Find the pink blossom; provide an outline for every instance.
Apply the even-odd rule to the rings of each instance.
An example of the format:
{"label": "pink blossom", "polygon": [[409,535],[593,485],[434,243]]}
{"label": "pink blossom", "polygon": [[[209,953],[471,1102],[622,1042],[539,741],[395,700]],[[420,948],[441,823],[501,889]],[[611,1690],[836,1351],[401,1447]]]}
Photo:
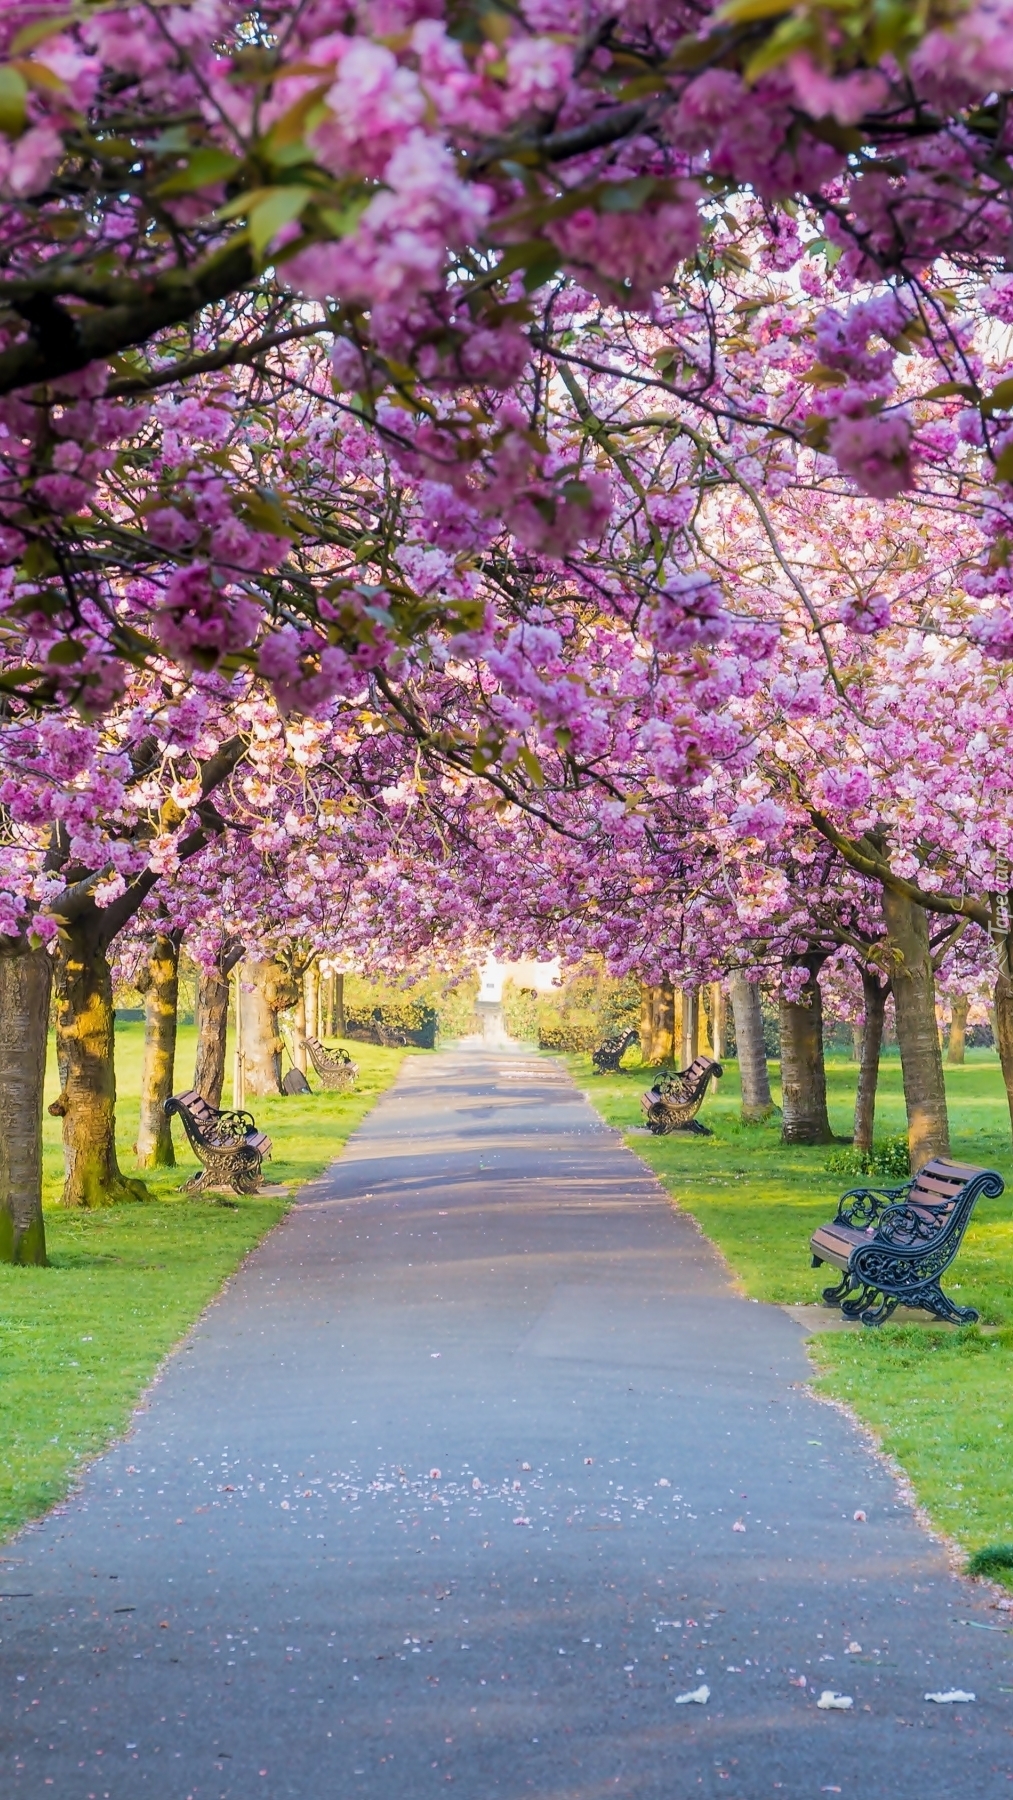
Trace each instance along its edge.
{"label": "pink blossom", "polygon": [[862,491],[880,499],[889,499],[912,485],[911,429],[909,420],[901,412],[853,418],[839,418],[831,425],[828,436],[829,448],[843,474],[853,480]]}
{"label": "pink blossom", "polygon": [[63,140],[52,125],[46,123],[32,126],[13,142],[0,135],[0,192],[19,199],[36,195],[46,187],[55,172],[63,153]]}
{"label": "pink blossom", "polygon": [[586,206],[550,224],[547,231],[560,250],[568,267],[589,289],[605,298],[622,297],[631,307],[649,307],[653,293],[670,282],[678,263],[693,253],[699,240],[698,189],[694,182],[677,182],[675,197],[634,210],[599,211]]}
{"label": "pink blossom", "polygon": [[792,80],[796,101],[801,108],[815,118],[831,117],[842,125],[852,125],[882,105],[889,91],[886,77],[876,70],[856,70],[842,77],[836,77],[819,68],[805,52],[790,56],[786,65]]}
{"label": "pink blossom", "polygon": [[562,100],[573,71],[573,52],[568,47],[549,38],[520,36],[510,39],[506,51],[507,81],[506,103],[509,116],[518,117],[529,110],[550,111]]}
{"label": "pink blossom", "polygon": [[1002,660],[1013,660],[1013,607],[1008,603],[995,605],[991,611],[974,615],[969,626],[969,636],[988,656]]}
{"label": "pink blossom", "polygon": [[208,566],[202,563],[194,563],[173,573],[167,585],[164,602],[155,618],[155,631],[161,643],[187,666],[210,667],[222,657],[250,645],[257,632],[261,616],[258,608],[248,599],[238,596],[227,596],[213,584]]}
{"label": "pink blossom", "polygon": [[838,614],[841,623],[861,634],[868,634],[887,628],[891,621],[891,606],[886,596],[878,593],[857,595],[842,602]]}

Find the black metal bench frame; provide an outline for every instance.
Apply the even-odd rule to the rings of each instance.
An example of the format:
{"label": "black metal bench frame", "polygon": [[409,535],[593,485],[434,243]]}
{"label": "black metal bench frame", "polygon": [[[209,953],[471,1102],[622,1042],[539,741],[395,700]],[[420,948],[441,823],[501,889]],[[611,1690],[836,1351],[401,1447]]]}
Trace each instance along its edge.
{"label": "black metal bench frame", "polygon": [[980,1315],[975,1308],[957,1306],[940,1288],[940,1277],[956,1256],[977,1200],[982,1196],[999,1197],[1005,1184],[997,1172],[935,1158],[901,1186],[852,1188],[840,1198],[835,1220],[814,1232],[810,1244],[813,1268],[826,1263],[841,1270],[842,1280],[822,1291],[825,1304],[838,1305],[845,1316],[875,1327],[886,1321],[900,1304],[929,1310],[942,1321],[963,1325],[977,1322]]}
{"label": "black metal bench frame", "polygon": [[710,1129],[699,1122],[696,1116],[702,1105],[712,1078],[720,1079],[723,1074],[722,1066],[711,1057],[699,1057],[685,1070],[662,1075],[641,1098],[641,1107],[649,1130],[656,1135],[684,1132],[700,1135],[712,1135]]}
{"label": "black metal bench frame", "polygon": [[189,1142],[203,1168],[182,1185],[182,1192],[201,1193],[214,1188],[229,1187],[236,1193],[248,1195],[256,1193],[259,1188],[263,1161],[271,1155],[271,1139],[258,1129],[252,1115],[243,1109],[214,1109],[196,1090],[166,1100],[164,1110],[168,1116],[176,1114],[181,1120]]}
{"label": "black metal bench frame", "polygon": [[307,1051],[315,1071],[325,1089],[332,1091],[347,1091],[353,1087],[359,1072],[358,1065],[342,1047],[330,1051],[318,1039],[307,1037],[305,1041]]}
{"label": "black metal bench frame", "polygon": [[639,1031],[635,1028],[630,1028],[623,1032],[618,1032],[607,1038],[591,1054],[592,1065],[599,1074],[618,1072],[624,1053],[634,1043],[639,1044]]}

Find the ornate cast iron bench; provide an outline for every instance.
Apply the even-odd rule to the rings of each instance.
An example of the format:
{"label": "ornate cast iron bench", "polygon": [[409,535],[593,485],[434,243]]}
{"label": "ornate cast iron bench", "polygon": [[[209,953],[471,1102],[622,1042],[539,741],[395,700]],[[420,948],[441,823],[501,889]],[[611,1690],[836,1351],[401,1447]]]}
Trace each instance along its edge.
{"label": "ornate cast iron bench", "polygon": [[317,1038],[306,1038],[306,1048],[315,1071],[326,1090],[347,1091],[353,1087],[358,1075],[358,1065],[343,1048],[328,1050]]}
{"label": "ornate cast iron bench", "polygon": [[592,1052],[591,1059],[594,1068],[598,1073],[617,1072],[621,1065],[622,1058],[628,1048],[634,1043],[639,1043],[639,1033],[634,1027],[622,1033],[616,1033],[604,1040],[601,1045]]}
{"label": "ornate cast iron bench", "polygon": [[711,1058],[700,1056],[686,1070],[660,1076],[652,1088],[642,1095],[641,1104],[649,1130],[657,1135],[683,1131],[704,1135],[713,1135],[696,1117],[703,1103],[711,1077],[720,1078],[723,1073],[721,1065]]}
{"label": "ornate cast iron bench", "polygon": [[192,1148],[203,1168],[184,1184],[182,1191],[196,1193],[227,1185],[238,1194],[254,1194],[259,1187],[262,1163],[271,1153],[271,1139],[256,1124],[250,1112],[238,1109],[224,1110],[214,1109],[197,1091],[193,1090],[165,1101],[166,1115],[178,1114]]}
{"label": "ornate cast iron bench", "polygon": [[852,1189],[841,1197],[835,1221],[818,1229],[811,1238],[812,1267],[826,1263],[843,1272],[840,1282],[823,1290],[823,1300],[871,1327],[889,1318],[899,1303],[928,1310],[944,1321],[969,1325],[980,1318],[975,1308],[956,1306],[940,1289],[939,1278],[955,1257],[979,1195],[1000,1196],[1005,1184],[996,1172],[939,1158],[928,1163],[909,1181],[894,1187]]}

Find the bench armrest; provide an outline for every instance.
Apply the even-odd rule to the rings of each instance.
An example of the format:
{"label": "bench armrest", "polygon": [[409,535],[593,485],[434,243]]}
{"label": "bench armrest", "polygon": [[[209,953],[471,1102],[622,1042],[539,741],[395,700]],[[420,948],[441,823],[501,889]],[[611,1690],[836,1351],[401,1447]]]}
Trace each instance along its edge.
{"label": "bench armrest", "polygon": [[904,1198],[908,1194],[913,1182],[912,1178],[899,1186],[876,1188],[868,1187],[849,1190],[839,1200],[837,1213],[834,1223],[860,1229],[876,1222],[882,1212]]}

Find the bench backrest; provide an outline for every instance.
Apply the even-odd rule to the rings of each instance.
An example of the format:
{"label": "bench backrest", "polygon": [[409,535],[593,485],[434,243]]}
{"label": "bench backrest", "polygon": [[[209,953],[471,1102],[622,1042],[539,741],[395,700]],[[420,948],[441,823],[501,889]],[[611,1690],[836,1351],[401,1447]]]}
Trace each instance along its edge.
{"label": "bench backrest", "polygon": [[177,1107],[185,1107],[195,1119],[202,1124],[213,1119],[218,1115],[216,1111],[196,1089],[175,1097]]}
{"label": "bench backrest", "polygon": [[941,1229],[946,1225],[965,1190],[975,1178],[989,1172],[978,1167],[955,1162],[947,1158],[936,1158],[924,1165],[914,1177],[911,1188],[902,1203],[928,1226]]}
{"label": "bench backrest", "polygon": [[705,1072],[708,1077],[721,1067],[714,1059],[704,1056],[698,1056],[689,1066],[686,1070],[681,1072],[683,1081],[689,1086],[694,1085]]}
{"label": "bench backrest", "polygon": [[194,1145],[200,1143],[208,1147],[225,1147],[233,1143],[254,1142],[270,1145],[270,1140],[256,1130],[255,1122],[249,1114],[240,1109],[215,1109],[194,1089],[172,1098],[164,1104],[167,1114],[177,1113],[181,1118],[188,1137]]}

